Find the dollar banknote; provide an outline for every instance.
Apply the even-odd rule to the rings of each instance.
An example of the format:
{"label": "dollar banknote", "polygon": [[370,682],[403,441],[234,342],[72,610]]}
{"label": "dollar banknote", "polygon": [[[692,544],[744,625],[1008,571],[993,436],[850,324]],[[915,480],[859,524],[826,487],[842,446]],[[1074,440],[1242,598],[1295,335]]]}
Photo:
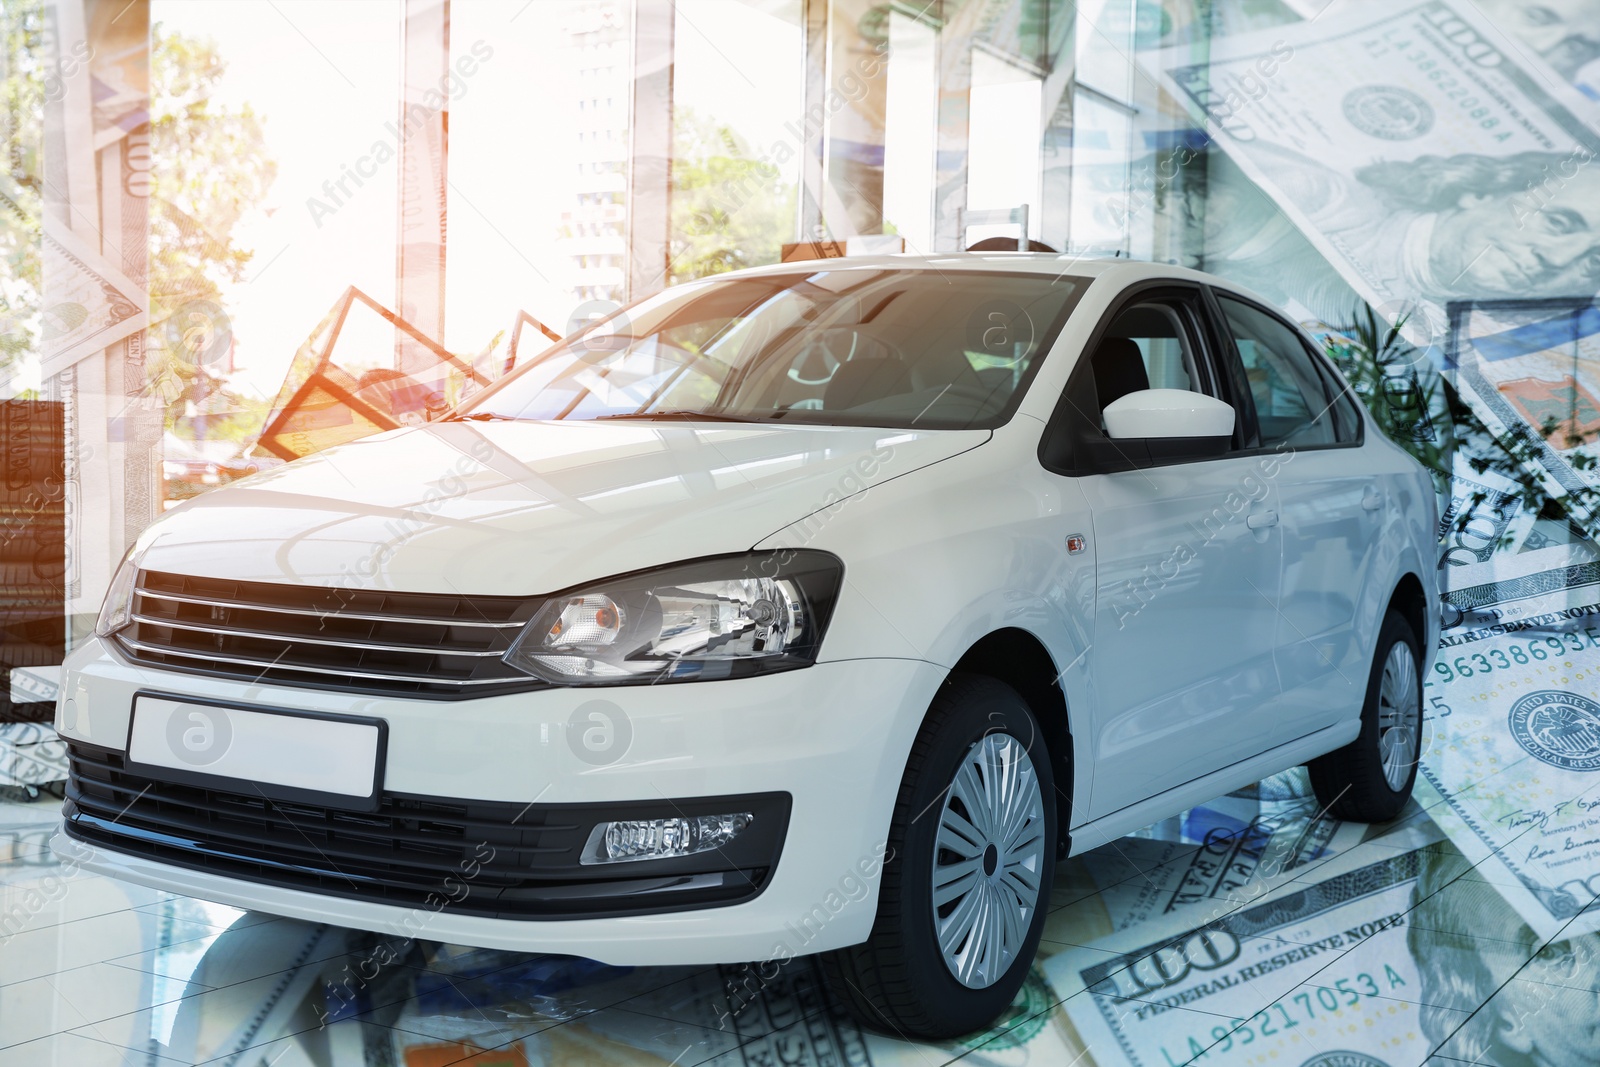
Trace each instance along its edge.
{"label": "dollar banknote", "polygon": [[1204,62],[1179,49],[1155,54],[1154,62],[1166,84],[1245,173],[1290,217],[1321,253],[1374,308],[1397,308],[1413,300],[1425,312],[1408,324],[1412,334],[1442,322],[1445,305],[1457,299],[1560,297],[1593,289],[1586,260],[1563,255],[1534,220],[1593,200],[1600,189],[1600,135],[1590,124],[1594,106],[1575,91],[1534,71],[1470,5],[1458,0],[1413,0],[1400,4],[1342,6],[1315,21],[1215,40]]}
{"label": "dollar banknote", "polygon": [[[1526,478],[1518,479],[1504,464],[1476,468],[1472,452],[1464,447],[1453,456],[1453,476],[1444,482],[1446,492],[1439,511],[1438,562],[1441,589],[1448,594],[1463,588],[1568,565],[1581,560],[1600,558],[1600,551],[1588,537],[1586,525],[1575,521]],[[1575,595],[1579,594],[1581,583],[1572,587]]]}
{"label": "dollar banknote", "polygon": [[[1413,1067],[1435,1054],[1462,1053],[1465,1063],[1587,1063],[1589,1059],[1513,1057],[1503,1043],[1516,1037],[1549,1053],[1589,1036],[1592,1025],[1560,1014],[1568,999],[1582,1007],[1582,997],[1556,992],[1561,981],[1579,989],[1600,978],[1600,941],[1565,931],[1559,941],[1544,940],[1527,927],[1480,872],[1418,814],[1412,828],[1425,832],[1375,839],[1323,872],[1316,882],[1292,883],[1267,900],[1212,921],[1151,939],[1137,927],[1050,957],[1044,969],[1085,1047],[1081,1062],[1103,1067],[1171,1067],[1191,1063],[1246,1065],[1276,1063],[1296,1067]],[[1499,1001],[1495,990],[1517,973],[1552,981],[1521,1006]]]}
{"label": "dollar banknote", "polygon": [[1500,625],[1445,636],[1424,689],[1429,734],[1418,777],[1419,798],[1463,854],[1486,869],[1530,927],[1543,937],[1600,931],[1600,757],[1600,615],[1578,608],[1549,628]]}
{"label": "dollar banknote", "polygon": [[59,740],[50,726],[42,723],[0,722],[0,790],[23,788],[61,781],[67,777],[67,756],[65,743]]}
{"label": "dollar banknote", "polygon": [[1451,305],[1446,369],[1454,372],[1459,391],[1483,417],[1490,430],[1509,439],[1527,474],[1584,521],[1592,525],[1600,508],[1600,388],[1600,304],[1591,298],[1462,301]]}
{"label": "dollar banknote", "polygon": [[1080,862],[1090,872],[1112,928],[1121,930],[1218,902],[1228,905],[1259,896],[1306,865],[1341,854],[1361,841],[1365,827],[1324,816],[1308,789],[1304,795],[1273,799],[1229,795],[1180,815],[1181,833],[1161,838],[1136,835],[1084,855]]}
{"label": "dollar banknote", "polygon": [[[100,352],[148,325],[146,292],[68,228],[46,217],[42,230],[43,305],[40,344],[43,376],[50,377],[90,354]],[[0,186],[0,199],[6,191]]]}
{"label": "dollar banknote", "polygon": [[89,72],[93,104],[94,147],[98,153],[149,123],[149,64],[151,49],[148,37],[149,19],[136,11],[111,20],[95,20],[90,27],[93,45],[89,59]]}
{"label": "dollar banknote", "polygon": [[[1474,0],[1474,6],[1523,51],[1588,97],[1600,101],[1600,0],[1573,0],[1560,4],[1527,4],[1512,0]],[[1351,7],[1372,3],[1372,0],[1286,0],[1300,16],[1313,19]]]}
{"label": "dollar banknote", "polygon": [[1363,1067],[1420,1064],[1429,1051],[1418,1022],[1419,969],[1406,950],[1406,918],[1420,864],[1419,852],[1382,856],[1371,864],[1170,937],[1148,941],[1122,936],[1085,947],[1099,952],[1058,955],[1046,966],[1095,1064],[1173,1067],[1204,1057],[1203,1063],[1231,1064],[1278,1062],[1319,1067],[1340,1061],[1317,1059],[1338,1051]]}

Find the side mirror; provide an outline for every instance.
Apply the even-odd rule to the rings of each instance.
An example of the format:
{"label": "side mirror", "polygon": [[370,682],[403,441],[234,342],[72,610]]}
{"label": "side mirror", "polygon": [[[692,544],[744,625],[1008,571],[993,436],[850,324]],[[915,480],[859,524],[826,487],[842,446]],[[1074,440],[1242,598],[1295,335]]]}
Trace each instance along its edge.
{"label": "side mirror", "polygon": [[1231,438],[1235,423],[1235,412],[1231,405],[1212,397],[1193,391],[1163,388],[1136,391],[1118,398],[1103,409],[1107,436],[1114,440],[1141,439],[1160,439]]}

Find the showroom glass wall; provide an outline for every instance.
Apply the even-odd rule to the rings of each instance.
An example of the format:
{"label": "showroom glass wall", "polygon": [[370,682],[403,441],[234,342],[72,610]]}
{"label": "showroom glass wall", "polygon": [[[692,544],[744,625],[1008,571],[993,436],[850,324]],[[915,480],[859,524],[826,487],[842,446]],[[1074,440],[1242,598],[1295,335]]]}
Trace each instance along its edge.
{"label": "showroom glass wall", "polygon": [[13,219],[43,218],[43,252],[12,283],[6,395],[36,399],[38,417],[61,423],[67,488],[46,508],[61,554],[26,587],[60,632],[31,658],[48,660],[85,630],[123,548],[163,510],[242,474],[363,434],[427,419],[590,317],[670,284],[777,259],[798,242],[867,237],[871,247],[942,253],[1020,231],[1056,250],[1174,261],[1244,282],[1315,329],[1387,426],[1437,473],[1444,569],[1460,610],[1499,602],[1505,581],[1536,588],[1590,581],[1600,383],[1591,382],[1596,326],[1596,19],[1454,0],[1394,8],[1316,0],[1098,0],[1074,5],[1036,0],[376,0],[315,6],[236,2],[58,0],[18,8],[51,59],[9,68],[44,104],[43,153],[12,152]]}

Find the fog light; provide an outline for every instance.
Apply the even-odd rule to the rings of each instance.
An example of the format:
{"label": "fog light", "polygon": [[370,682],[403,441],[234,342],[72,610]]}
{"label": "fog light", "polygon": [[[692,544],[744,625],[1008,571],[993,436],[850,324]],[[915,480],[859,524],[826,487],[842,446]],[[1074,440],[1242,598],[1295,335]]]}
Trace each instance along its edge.
{"label": "fog light", "polygon": [[753,813],[741,813],[649,820],[602,822],[595,827],[583,848],[579,863],[593,864],[676,857],[709,851],[724,846],[753,822]]}

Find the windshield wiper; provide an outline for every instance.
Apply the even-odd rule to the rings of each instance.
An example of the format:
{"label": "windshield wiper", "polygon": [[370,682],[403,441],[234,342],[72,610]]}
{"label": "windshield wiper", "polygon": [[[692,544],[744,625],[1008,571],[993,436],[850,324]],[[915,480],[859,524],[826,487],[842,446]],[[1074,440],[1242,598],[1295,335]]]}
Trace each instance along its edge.
{"label": "windshield wiper", "polygon": [[735,415],[683,409],[607,414],[593,416],[591,421],[610,420],[697,420],[747,423],[768,421],[765,417]]}

